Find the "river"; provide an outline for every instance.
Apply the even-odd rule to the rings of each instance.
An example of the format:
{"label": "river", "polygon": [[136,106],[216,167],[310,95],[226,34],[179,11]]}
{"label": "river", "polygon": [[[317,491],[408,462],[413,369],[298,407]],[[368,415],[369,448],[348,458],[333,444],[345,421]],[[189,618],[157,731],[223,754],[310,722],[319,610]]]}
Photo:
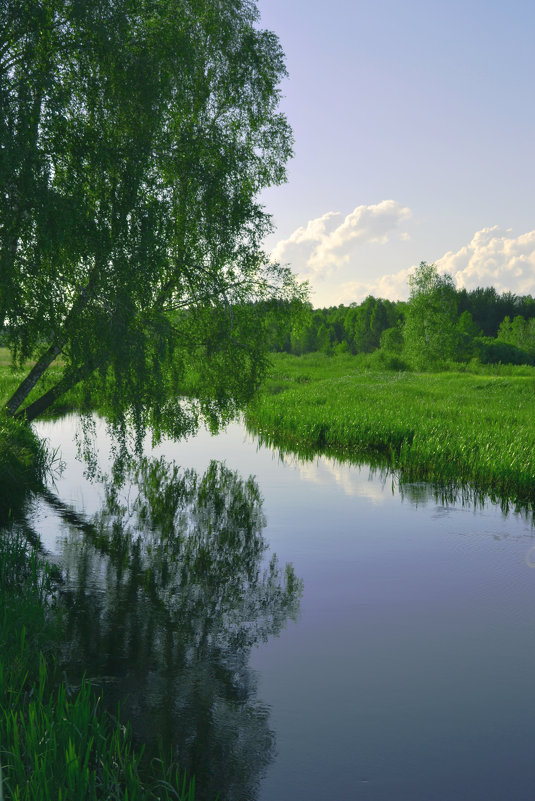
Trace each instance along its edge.
{"label": "river", "polygon": [[[165,441],[146,452],[150,459],[118,489],[86,477],[87,467],[77,459],[77,416],[35,426],[60,452],[66,466],[47,496],[35,501],[28,519],[50,556],[62,567],[70,644],[65,657],[103,687],[112,707],[119,700],[140,741],[162,740],[196,776],[200,801],[220,795],[220,801],[453,801],[529,801],[535,786],[535,539],[531,521],[520,514],[504,514],[497,504],[441,500],[428,484],[404,485],[367,466],[350,466],[322,456],[305,462],[261,445],[237,422],[214,438],[206,430],[182,442]],[[109,471],[109,442],[103,421],[94,418],[100,470]]]}

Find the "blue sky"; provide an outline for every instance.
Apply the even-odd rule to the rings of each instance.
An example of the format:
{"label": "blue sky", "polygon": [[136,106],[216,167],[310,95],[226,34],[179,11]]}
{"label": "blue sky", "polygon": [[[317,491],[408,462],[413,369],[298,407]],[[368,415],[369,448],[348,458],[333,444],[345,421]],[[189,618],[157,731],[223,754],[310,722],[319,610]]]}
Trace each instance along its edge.
{"label": "blue sky", "polygon": [[453,274],[459,286],[495,286],[500,290],[535,294],[535,45],[535,2],[504,2],[393,0],[258,0],[262,26],[278,33],[290,76],[284,83],[282,106],[295,132],[295,156],[288,168],[288,184],[265,192],[263,198],[277,228],[266,244],[270,251],[311,283],[314,306],[361,301],[369,293],[391,298],[407,296],[407,271],[424,259]]}

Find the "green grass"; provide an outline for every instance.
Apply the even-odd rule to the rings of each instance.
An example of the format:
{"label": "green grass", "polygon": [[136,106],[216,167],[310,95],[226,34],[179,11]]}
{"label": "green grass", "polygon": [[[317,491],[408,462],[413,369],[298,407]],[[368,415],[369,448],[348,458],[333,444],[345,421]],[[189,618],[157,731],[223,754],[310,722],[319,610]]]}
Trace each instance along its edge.
{"label": "green grass", "polygon": [[535,368],[500,366],[496,368],[465,367],[465,372],[417,373],[375,372],[363,369],[367,361],[349,356],[327,357],[320,354],[296,357],[279,354],[274,357],[271,375],[262,394],[247,413],[248,424],[268,441],[302,454],[319,450],[356,460],[368,460],[398,470],[402,480],[427,480],[448,485],[468,485],[495,498],[533,506],[535,499]]}
{"label": "green grass", "polygon": [[0,531],[0,799],[18,801],[120,801],[194,801],[194,785],[186,783],[175,768],[161,759],[147,761],[133,748],[129,728],[104,711],[99,697],[85,680],[75,687],[57,678],[54,663],[54,651],[61,639],[61,613],[54,605],[54,588],[48,567],[26,543],[15,527]]}
{"label": "green grass", "polygon": [[[44,478],[51,461],[51,456],[44,445],[33,433],[31,428],[26,424],[7,417],[3,410],[4,405],[26,375],[32,363],[28,363],[23,367],[12,366],[10,351],[4,347],[0,347],[0,522],[6,519],[10,511],[16,511],[22,504],[29,490],[34,489],[40,485]],[[49,382],[57,380],[59,369],[52,366]]]}

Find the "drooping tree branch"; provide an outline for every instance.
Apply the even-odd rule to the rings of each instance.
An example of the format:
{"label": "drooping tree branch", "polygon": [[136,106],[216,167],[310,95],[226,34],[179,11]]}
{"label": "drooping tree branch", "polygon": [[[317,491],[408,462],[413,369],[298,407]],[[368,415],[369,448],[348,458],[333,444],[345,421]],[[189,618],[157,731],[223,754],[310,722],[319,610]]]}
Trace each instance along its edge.
{"label": "drooping tree branch", "polygon": [[[5,135],[0,134],[7,169],[0,198],[0,318],[8,348],[37,361],[7,403],[6,413],[31,420],[50,407],[60,396],[94,371],[95,354],[111,367],[101,392],[114,391],[114,409],[121,415],[134,408],[148,414],[179,392],[178,382],[187,372],[205,371],[205,396],[245,396],[251,360],[260,365],[264,348],[254,316],[241,314],[241,327],[236,322],[239,307],[267,296],[271,273],[260,248],[271,222],[256,197],[263,188],[284,181],[284,165],[291,153],[291,130],[278,109],[278,85],[285,72],[283,55],[275,36],[257,29],[256,0],[216,4],[210,16],[193,6],[189,15],[177,15],[175,0],[159,0],[155,14],[143,0],[105,0],[79,4],[74,15],[69,0],[45,0],[38,4],[17,4],[16,25],[6,38],[0,29],[0,59],[10,64],[9,80],[0,81],[0,102],[6,109]],[[56,384],[23,409],[44,382],[43,377],[59,354],[65,357]],[[273,290],[274,298],[287,294],[283,285]],[[0,27],[12,19],[0,10]],[[255,347],[242,348],[250,338]]]}

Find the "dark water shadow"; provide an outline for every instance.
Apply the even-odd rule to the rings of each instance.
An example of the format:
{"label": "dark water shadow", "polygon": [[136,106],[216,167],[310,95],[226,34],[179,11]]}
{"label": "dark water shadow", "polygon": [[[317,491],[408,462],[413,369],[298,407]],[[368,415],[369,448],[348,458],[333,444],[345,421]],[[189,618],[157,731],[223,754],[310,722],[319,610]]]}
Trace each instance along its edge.
{"label": "dark water shadow", "polygon": [[62,659],[68,676],[74,681],[84,673],[103,690],[106,703],[113,711],[121,704],[121,716],[131,723],[135,740],[145,745],[150,756],[161,744],[196,781],[197,798],[208,801],[219,795],[220,801],[253,801],[265,771],[275,756],[275,739],[269,725],[269,711],[258,698],[256,678],[248,663],[252,647],[278,634],[298,613],[302,587],[291,566],[280,568],[274,555],[270,559],[262,532],[265,524],[260,493],[254,479],[245,480],[221,463],[212,462],[203,476],[161,460],[142,459],[122,473],[126,484],[106,483],[106,505],[90,520],[75,512],[52,493],[45,493],[45,500],[61,518],[65,531],[60,552],[63,580],[60,590],[65,616],[66,643]]}

